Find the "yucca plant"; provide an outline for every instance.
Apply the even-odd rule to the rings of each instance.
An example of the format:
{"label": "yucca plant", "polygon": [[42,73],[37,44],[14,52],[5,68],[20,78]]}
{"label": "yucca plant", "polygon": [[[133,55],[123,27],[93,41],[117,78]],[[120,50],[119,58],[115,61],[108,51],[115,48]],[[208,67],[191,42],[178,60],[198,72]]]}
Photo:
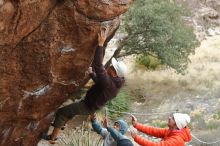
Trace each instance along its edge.
{"label": "yucca plant", "polygon": [[84,123],[83,126],[81,128],[77,130],[78,129],[69,132],[68,134],[69,135],[62,138],[60,138],[60,143],[65,146],[101,146],[103,145],[103,141],[101,137],[99,136],[94,132],[89,129],[86,129]]}

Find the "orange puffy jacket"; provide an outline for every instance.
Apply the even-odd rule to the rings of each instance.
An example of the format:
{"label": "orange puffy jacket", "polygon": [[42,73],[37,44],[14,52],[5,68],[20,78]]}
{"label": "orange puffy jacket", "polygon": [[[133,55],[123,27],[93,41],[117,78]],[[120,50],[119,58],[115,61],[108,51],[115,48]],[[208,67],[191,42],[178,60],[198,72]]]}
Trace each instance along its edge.
{"label": "orange puffy jacket", "polygon": [[135,127],[137,130],[149,135],[159,138],[161,138],[163,139],[159,142],[153,142],[146,139],[138,135],[135,136],[134,139],[139,145],[144,146],[184,146],[185,141],[186,142],[189,142],[192,138],[190,133],[190,129],[187,127],[181,130],[170,130],[167,128],[157,128],[149,126],[144,125],[139,123],[138,122],[135,126]]}

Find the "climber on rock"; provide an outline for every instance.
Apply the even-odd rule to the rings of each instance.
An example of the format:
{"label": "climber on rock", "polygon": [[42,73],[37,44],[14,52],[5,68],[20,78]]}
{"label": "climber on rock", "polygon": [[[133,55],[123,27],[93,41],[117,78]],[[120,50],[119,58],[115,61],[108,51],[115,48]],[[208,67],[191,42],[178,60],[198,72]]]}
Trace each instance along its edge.
{"label": "climber on rock", "polygon": [[46,140],[49,140],[50,144],[54,144],[58,136],[61,129],[65,124],[65,123],[76,115],[89,115],[94,113],[101,108],[110,100],[117,96],[118,93],[125,81],[124,77],[127,71],[127,67],[126,66],[122,61],[118,61],[114,58],[113,57],[111,62],[112,64],[107,70],[104,68],[103,61],[103,46],[106,40],[108,31],[110,29],[107,27],[101,27],[100,33],[98,35],[98,46],[96,49],[93,62],[92,69],[90,67],[89,72],[89,73],[92,79],[94,80],[95,84],[88,90],[84,99],[80,101],[61,108],[55,113],[55,119],[53,124],[54,128],[51,134],[49,135],[45,134],[41,137]]}

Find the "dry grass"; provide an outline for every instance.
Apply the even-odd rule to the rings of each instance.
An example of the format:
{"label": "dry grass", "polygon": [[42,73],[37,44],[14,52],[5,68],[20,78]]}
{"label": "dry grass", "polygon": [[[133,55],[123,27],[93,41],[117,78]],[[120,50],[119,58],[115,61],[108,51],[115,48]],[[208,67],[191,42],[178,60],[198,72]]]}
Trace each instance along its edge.
{"label": "dry grass", "polygon": [[[142,112],[147,113],[156,112],[160,112],[178,109],[181,111],[189,113],[191,115],[192,121],[191,126],[194,132],[200,136],[203,140],[207,141],[211,141],[219,138],[220,120],[213,118],[213,114],[220,110],[220,95],[219,91],[220,87],[220,36],[215,36],[206,40],[202,42],[200,47],[196,49],[195,54],[190,56],[191,62],[189,65],[185,75],[176,74],[174,70],[170,69],[161,69],[154,71],[147,71],[143,69],[136,69],[133,63],[130,67],[131,69],[128,75],[127,86],[132,90],[138,93],[139,97],[135,96],[138,98],[142,96],[145,100],[141,100],[141,102],[135,102],[133,105],[133,110],[136,112]],[[142,117],[137,117],[142,121],[146,123],[155,119],[166,120],[167,114],[163,115]],[[212,133],[219,133],[216,135],[211,134],[213,137],[208,136]],[[128,58],[128,63],[130,63],[132,59]]]}
{"label": "dry grass", "polygon": [[[203,41],[200,47],[196,49],[195,54],[190,56],[191,62],[189,65],[185,75],[176,74],[173,69],[160,70],[152,71],[148,71],[137,69],[130,70],[130,72],[128,76],[129,80],[128,85],[132,87],[143,86],[149,88],[151,88],[148,86],[153,86],[158,85],[156,87],[160,89],[166,87],[168,84],[171,89],[172,87],[179,88],[184,88],[190,90],[215,88],[216,86],[220,86],[220,75],[219,77],[220,71],[220,36],[217,36],[210,38],[207,40]],[[134,68],[134,64],[130,66],[130,68]],[[131,60],[129,57],[128,61],[130,64]]]}

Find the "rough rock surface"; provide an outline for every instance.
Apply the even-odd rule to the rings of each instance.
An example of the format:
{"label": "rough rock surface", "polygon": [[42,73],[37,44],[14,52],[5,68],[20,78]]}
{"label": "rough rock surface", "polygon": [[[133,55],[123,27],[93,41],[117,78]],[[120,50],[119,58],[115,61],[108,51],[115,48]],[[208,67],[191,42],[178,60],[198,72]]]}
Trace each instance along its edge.
{"label": "rough rock surface", "polygon": [[195,29],[197,33],[199,39],[202,40],[204,39],[206,35],[213,35],[220,34],[220,0],[175,0],[178,2],[182,4],[186,4],[192,11],[192,16],[190,19],[195,27]]}
{"label": "rough rock surface", "polygon": [[87,77],[85,73],[92,62],[95,49],[97,45],[97,33],[102,25],[111,25],[111,30],[109,33],[109,39],[119,25],[119,16],[127,11],[129,5],[131,4],[132,0],[58,0],[0,0],[0,118],[0,145],[3,146],[32,146],[36,145],[39,140],[39,134],[47,129],[52,119],[54,111],[68,98],[70,94],[74,93],[79,86],[82,85]]}

